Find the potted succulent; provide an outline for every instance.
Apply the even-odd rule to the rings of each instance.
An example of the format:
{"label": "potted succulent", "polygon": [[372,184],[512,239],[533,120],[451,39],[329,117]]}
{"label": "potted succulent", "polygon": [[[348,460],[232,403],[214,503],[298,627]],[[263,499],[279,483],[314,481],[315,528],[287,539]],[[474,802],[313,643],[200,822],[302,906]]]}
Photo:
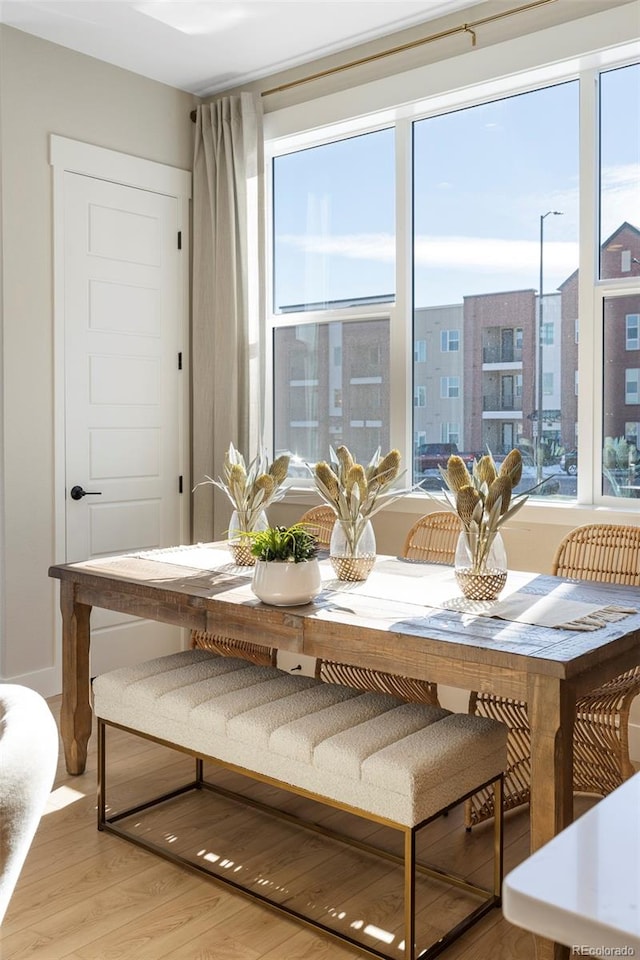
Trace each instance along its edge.
{"label": "potted succulent", "polygon": [[263,602],[281,606],[293,606],[307,603],[321,591],[321,577],[317,557],[317,540],[301,523],[290,527],[278,526],[251,533],[251,551],[255,561],[252,590]]}

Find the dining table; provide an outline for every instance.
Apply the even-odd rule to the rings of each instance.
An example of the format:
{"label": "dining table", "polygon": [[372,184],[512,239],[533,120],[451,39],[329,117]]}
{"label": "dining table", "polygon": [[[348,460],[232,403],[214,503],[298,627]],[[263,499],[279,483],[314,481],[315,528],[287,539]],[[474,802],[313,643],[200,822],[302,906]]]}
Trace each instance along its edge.
{"label": "dining table", "polygon": [[[312,602],[294,608],[263,604],[251,591],[252,568],[237,566],[224,543],[182,545],[51,566],[49,574],[60,581],[63,668],[61,730],[68,773],[83,773],[92,723],[90,700],[90,619],[93,606],[311,657],[526,701],[531,733],[530,848],[535,852],[573,821],[573,728],[576,698],[640,663],[640,592],[636,587],[572,580],[511,569],[499,601],[469,601],[461,595],[453,568],[380,555],[366,581],[349,582],[337,579],[329,559],[321,559],[322,591]],[[565,960],[569,948],[542,938],[536,941],[538,960]]]}

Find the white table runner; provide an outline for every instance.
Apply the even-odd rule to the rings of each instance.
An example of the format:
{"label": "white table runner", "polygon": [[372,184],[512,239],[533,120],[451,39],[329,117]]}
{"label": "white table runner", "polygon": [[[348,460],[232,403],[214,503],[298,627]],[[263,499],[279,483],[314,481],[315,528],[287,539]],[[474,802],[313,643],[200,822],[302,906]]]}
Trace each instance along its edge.
{"label": "white table runner", "polygon": [[[380,558],[366,581],[352,583],[337,580],[330,563],[321,563],[322,578],[326,593],[338,597],[342,595],[359,596],[385,601],[449,610],[472,616],[495,617],[509,621],[556,628],[579,630],[595,630],[609,622],[637,612],[636,608],[610,607],[571,599],[572,585],[561,581],[552,591],[541,596],[526,592],[524,588],[536,578],[537,574],[512,571],[508,573],[507,582],[498,601],[469,601],[462,597],[452,567],[408,561],[397,558]],[[142,552],[135,555],[143,559],[252,579],[253,567],[235,565],[226,547],[210,544],[195,544]]]}

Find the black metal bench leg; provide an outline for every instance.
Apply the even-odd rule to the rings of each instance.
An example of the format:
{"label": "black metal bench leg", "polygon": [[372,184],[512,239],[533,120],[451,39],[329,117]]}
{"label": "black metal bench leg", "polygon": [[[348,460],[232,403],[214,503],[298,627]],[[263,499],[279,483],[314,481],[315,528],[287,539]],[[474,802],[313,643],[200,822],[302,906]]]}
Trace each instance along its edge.
{"label": "black metal bench leg", "polygon": [[501,903],[501,897],[504,867],[504,844],[503,821],[504,812],[503,807],[504,781],[504,777],[500,776],[494,783],[494,892],[498,900],[498,904]]}
{"label": "black metal bench leg", "polygon": [[414,828],[410,828],[405,831],[404,856],[404,921],[405,933],[404,956],[405,960],[414,960],[415,954],[415,899],[416,895],[415,880],[416,832]]}

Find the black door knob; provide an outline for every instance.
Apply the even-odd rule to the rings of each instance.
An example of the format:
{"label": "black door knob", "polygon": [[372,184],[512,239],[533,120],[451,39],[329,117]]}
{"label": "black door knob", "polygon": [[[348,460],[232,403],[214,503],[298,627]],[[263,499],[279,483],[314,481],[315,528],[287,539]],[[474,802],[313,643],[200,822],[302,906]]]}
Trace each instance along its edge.
{"label": "black door knob", "polygon": [[86,491],[79,485],[74,485],[70,491],[70,495],[73,500],[78,500],[82,499],[85,495],[100,495],[103,493],[100,491]]}

